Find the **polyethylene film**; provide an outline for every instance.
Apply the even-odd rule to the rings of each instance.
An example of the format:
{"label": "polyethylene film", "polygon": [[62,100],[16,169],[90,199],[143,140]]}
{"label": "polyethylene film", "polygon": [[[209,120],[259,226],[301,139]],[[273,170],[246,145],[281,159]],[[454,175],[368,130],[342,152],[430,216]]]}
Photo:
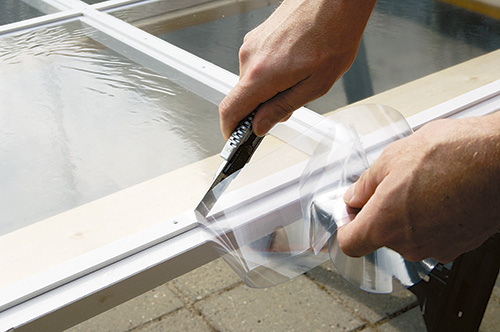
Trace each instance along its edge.
{"label": "polyethylene film", "polygon": [[248,286],[259,288],[272,286],[291,279],[330,259],[344,278],[363,290],[379,293],[388,293],[408,287],[416,283],[432,270],[436,263],[432,258],[421,262],[409,262],[390,249],[382,248],[366,256],[359,258],[347,257],[339,248],[336,239],[336,230],[352,220],[358,211],[345,206],[343,195],[349,185],[355,182],[389,143],[413,133],[402,115],[393,109],[379,105],[364,105],[345,109],[321,121],[285,145],[275,143],[273,137],[267,137],[249,164],[235,177],[222,194],[202,224],[213,236],[213,246],[224,259]]}
{"label": "polyethylene film", "polygon": [[343,200],[344,193],[376,159],[387,145],[412,133],[411,129],[402,115],[389,107],[378,105],[365,105],[349,108],[328,118],[337,124],[335,133],[324,136],[311,157],[301,178],[301,202],[305,222],[311,226],[311,245],[316,252],[327,243],[330,257],[338,271],[351,283],[363,290],[378,293],[389,293],[412,286],[429,273],[437,263],[433,258],[418,262],[409,262],[396,252],[387,248],[381,248],[361,258],[353,258],[346,255],[340,250],[336,237],[336,230],[354,219],[358,211],[347,206]]}

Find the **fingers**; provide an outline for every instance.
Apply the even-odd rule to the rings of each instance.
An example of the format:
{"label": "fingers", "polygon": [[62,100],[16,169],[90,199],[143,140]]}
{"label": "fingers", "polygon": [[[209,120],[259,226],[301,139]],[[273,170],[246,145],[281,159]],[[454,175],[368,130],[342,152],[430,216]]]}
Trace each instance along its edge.
{"label": "fingers", "polygon": [[362,174],[358,181],[350,186],[344,195],[344,200],[348,206],[355,208],[362,208],[361,210],[351,222],[338,229],[337,238],[341,249],[347,256],[358,257],[363,256],[374,251],[383,245],[383,238],[379,235],[380,227],[386,221],[387,216],[380,213],[383,202],[379,201],[380,198],[374,195],[377,188],[385,178],[386,173],[383,163],[379,159],[368,169]]}
{"label": "fingers", "polygon": [[220,120],[220,124],[223,137],[227,140],[240,120],[257,108],[260,104],[273,97],[277,93],[265,86],[261,86],[257,83],[247,87],[244,81],[239,81],[236,85],[227,95],[222,101],[219,106]]}
{"label": "fingers", "polygon": [[226,97],[219,106],[221,122],[221,128],[224,138],[227,139],[240,120],[254,110],[258,108],[253,124],[253,130],[256,135],[263,136],[279,122],[287,120],[295,110],[299,108],[318,96],[315,88],[310,88],[307,84],[300,82],[300,83],[282,92],[278,92],[274,95],[269,95],[272,94],[258,91],[252,96],[247,90],[245,94],[241,93],[241,86],[236,86]]}
{"label": "fingers", "polygon": [[256,135],[263,136],[278,123],[287,120],[291,116],[294,111],[304,105],[308,102],[320,96],[326,92],[330,86],[326,89],[318,89],[318,85],[314,84],[312,79],[307,79],[300,82],[288,89],[279,93],[269,100],[259,106],[258,111],[254,120],[253,129]]}
{"label": "fingers", "polygon": [[[243,98],[242,94],[234,96],[233,94],[238,94],[240,87],[233,89],[220,106],[221,116],[221,125],[224,135],[229,136],[234,128],[240,120],[255,109],[259,108],[253,122],[253,130],[256,135],[263,136],[278,123],[289,119],[294,111],[309,102],[321,96],[327,92],[334,83],[330,80],[325,81],[314,77],[308,77],[287,88],[282,91],[278,90],[273,96],[271,92],[255,92],[260,96],[256,98],[246,90],[246,95],[249,100],[247,103],[243,101],[238,104],[237,111],[232,111],[229,107],[228,102],[232,103],[239,98]],[[271,87],[277,87],[278,85],[271,82],[270,87],[264,86],[259,90],[273,91]],[[252,101],[257,99],[258,102]]]}
{"label": "fingers", "polygon": [[378,177],[376,165],[373,165],[372,167],[363,172],[361,176],[356,183],[352,184],[347,190],[344,195],[344,200],[347,205],[354,208],[361,208],[365,205],[375,192],[376,189],[380,181]]}
{"label": "fingers", "polygon": [[351,222],[341,227],[337,231],[337,239],[341,250],[347,255],[353,257],[360,257],[370,253],[381,247],[383,245],[377,241],[372,225],[381,221],[377,220],[378,214],[372,212],[373,210],[370,206],[369,202],[357,215]]}

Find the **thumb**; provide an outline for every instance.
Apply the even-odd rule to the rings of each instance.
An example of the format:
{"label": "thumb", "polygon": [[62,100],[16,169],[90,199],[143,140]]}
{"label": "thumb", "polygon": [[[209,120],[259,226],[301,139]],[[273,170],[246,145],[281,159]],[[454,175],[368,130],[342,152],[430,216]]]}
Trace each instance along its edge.
{"label": "thumb", "polygon": [[381,205],[376,200],[374,195],[377,187],[385,177],[379,162],[376,161],[369,169],[365,170],[357,182],[350,186],[344,195],[344,200],[347,205],[354,208],[362,208],[361,210],[352,221],[338,229],[337,234],[337,238],[340,248],[346,255],[354,257],[360,257],[372,252],[383,245],[376,240],[381,240],[373,232],[373,228],[370,226],[376,225],[381,222],[378,207]]}
{"label": "thumb", "polygon": [[351,207],[356,208],[361,208],[367,203],[370,198],[374,193],[379,183],[379,182],[375,173],[376,169],[372,166],[363,172],[358,181],[354,183],[348,188],[343,197],[346,204]]}
{"label": "thumb", "polygon": [[368,254],[374,251],[383,245],[380,241],[381,239],[374,234],[372,226],[381,221],[377,219],[377,214],[373,212],[373,208],[369,205],[373,202],[369,201],[366,205],[356,216],[352,221],[341,227],[337,231],[337,240],[340,248],[344,254],[353,257],[360,257]]}

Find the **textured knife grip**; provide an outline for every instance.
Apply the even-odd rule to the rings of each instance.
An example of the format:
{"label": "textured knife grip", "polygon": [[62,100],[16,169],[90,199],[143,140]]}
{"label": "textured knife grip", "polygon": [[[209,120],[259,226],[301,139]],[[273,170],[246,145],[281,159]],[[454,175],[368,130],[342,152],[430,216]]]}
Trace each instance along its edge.
{"label": "textured knife grip", "polygon": [[230,136],[223,149],[221,153],[221,157],[226,160],[229,160],[234,154],[239,145],[251,138],[254,138],[250,136],[253,134],[252,127],[253,119],[256,113],[256,109],[242,120],[241,120]]}

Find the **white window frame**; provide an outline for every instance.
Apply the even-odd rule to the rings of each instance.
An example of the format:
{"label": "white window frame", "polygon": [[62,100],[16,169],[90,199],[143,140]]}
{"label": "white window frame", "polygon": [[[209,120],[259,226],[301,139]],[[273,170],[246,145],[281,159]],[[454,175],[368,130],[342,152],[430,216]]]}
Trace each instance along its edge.
{"label": "white window frame", "polygon": [[[210,249],[206,233],[199,229],[192,211],[188,210],[176,217],[158,221],[152,226],[125,239],[114,242],[21,281],[6,289],[0,289],[0,330],[17,329],[61,330],[96,315],[167,281],[173,279],[217,258],[215,252]],[[10,24],[0,28],[0,34],[47,24],[56,24],[68,19],[78,18],[85,24],[97,29],[103,35],[102,43],[113,49],[126,50],[128,57],[163,74],[183,77],[179,84],[217,104],[238,80],[237,76],[198,57],[109,15],[98,11],[139,1],[125,0],[114,0],[90,6],[76,0],[33,0],[40,6],[50,5],[63,11],[22,22]],[[414,130],[434,119],[485,115],[498,110],[500,103],[500,79],[408,117],[408,121]],[[271,134],[286,142],[293,142],[299,148],[309,140],[315,141],[319,137],[312,133],[301,142],[293,138],[324,118],[305,108],[301,108],[287,122],[276,127]],[[283,192],[269,190],[268,195],[283,195]],[[249,190],[250,195],[260,194],[255,190]]]}

